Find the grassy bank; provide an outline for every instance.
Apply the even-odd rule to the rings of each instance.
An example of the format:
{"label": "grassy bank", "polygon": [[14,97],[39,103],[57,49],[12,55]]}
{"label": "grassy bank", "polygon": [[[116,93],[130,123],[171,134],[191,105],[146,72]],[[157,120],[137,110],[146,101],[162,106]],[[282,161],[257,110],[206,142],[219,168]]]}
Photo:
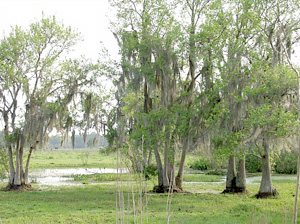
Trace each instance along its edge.
{"label": "grassy bank", "polygon": [[[280,191],[280,196],[270,199],[257,199],[253,197],[258,189],[258,185],[254,184],[248,186],[249,194],[245,195],[232,195],[214,194],[223,190],[224,184],[209,183],[205,184],[186,184],[185,189],[191,191],[200,193],[188,194],[176,194],[171,197],[170,223],[278,223],[291,222],[293,200],[294,184],[281,182],[274,185]],[[115,223],[116,216],[115,207],[115,182],[110,185],[87,185],[69,188],[65,187],[55,188],[39,191],[18,193],[14,192],[0,192],[0,197],[1,215],[3,223]],[[167,194],[158,195],[152,194],[147,194],[142,197],[144,205],[147,201],[148,204],[143,210],[144,223],[160,223],[165,224],[168,216],[166,206],[168,198]],[[128,206],[128,194],[131,199],[131,193],[125,183],[123,188],[125,206],[124,217],[127,223],[132,223],[134,216],[134,211],[132,205],[132,201],[129,201],[130,206]],[[151,184],[146,188],[151,189]],[[135,195],[136,200],[139,197]]]}
{"label": "grassy bank", "polygon": [[[6,192],[0,191],[0,214],[3,223],[26,223],[30,224],[35,223],[67,223],[116,223],[116,214],[124,217],[125,223],[134,223],[134,219],[138,218],[140,224],[141,217],[137,214],[142,214],[143,219],[142,223],[166,224],[169,216],[171,223],[207,223],[211,224],[220,223],[291,223],[295,186],[294,175],[274,175],[273,184],[280,194],[277,198],[263,199],[257,199],[253,196],[258,192],[259,182],[255,179],[248,187],[249,193],[245,195],[228,195],[220,194],[225,187],[225,183],[220,183],[223,176],[189,173],[184,174],[184,190],[191,192],[190,194],[175,194],[169,197],[165,194],[146,193],[141,196],[136,193],[138,188],[144,187],[148,193],[157,182],[157,177],[152,177],[149,181],[141,183],[137,180],[138,175],[131,176],[125,173],[122,178],[123,182],[122,197],[117,194],[120,184],[118,176],[113,174],[73,175],[75,181],[85,185],[68,187],[33,186],[38,190],[30,192]],[[32,161],[32,168],[71,168],[98,167],[116,168],[116,156],[100,154],[97,150],[87,152],[79,149],[79,151],[55,151],[35,152]],[[119,200],[124,198],[124,208],[123,212],[116,213],[116,197]],[[167,202],[171,205],[167,213]],[[142,202],[143,208],[137,206]],[[132,200],[133,195],[135,199],[135,205]],[[252,174],[254,178],[259,174]],[[118,208],[122,205],[118,202]]]}

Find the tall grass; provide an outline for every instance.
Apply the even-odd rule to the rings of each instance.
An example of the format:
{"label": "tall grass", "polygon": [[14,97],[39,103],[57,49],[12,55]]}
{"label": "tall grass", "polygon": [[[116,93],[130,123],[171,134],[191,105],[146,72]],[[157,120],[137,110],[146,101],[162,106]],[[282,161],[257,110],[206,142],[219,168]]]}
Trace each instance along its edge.
{"label": "tall grass", "polygon": [[[132,223],[136,224],[143,223],[149,223],[149,214],[147,209],[149,201],[148,195],[146,194],[147,186],[147,182],[143,174],[143,166],[141,172],[137,173],[136,174],[132,167],[131,164],[119,148],[117,151],[117,170],[118,168],[115,194],[116,194],[115,200],[116,200],[116,224]],[[125,176],[122,172],[123,168],[127,168],[128,172]],[[143,154],[144,147],[142,142],[141,150],[141,154]],[[127,150],[131,150],[130,146]],[[126,190],[126,192],[123,191]]]}

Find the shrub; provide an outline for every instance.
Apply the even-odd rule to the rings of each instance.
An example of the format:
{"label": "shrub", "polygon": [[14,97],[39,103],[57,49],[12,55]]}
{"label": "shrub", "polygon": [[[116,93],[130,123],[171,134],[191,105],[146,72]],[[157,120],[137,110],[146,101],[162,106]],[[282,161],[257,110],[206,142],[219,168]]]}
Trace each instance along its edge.
{"label": "shrub", "polygon": [[246,155],[245,160],[246,165],[245,163],[245,165],[247,172],[253,173],[256,172],[261,172],[262,170],[262,164],[261,159],[253,155]]}
{"label": "shrub", "polygon": [[143,171],[144,177],[145,175],[146,180],[148,180],[152,177],[150,176],[157,176],[158,174],[157,166],[153,164],[149,164],[151,165],[146,166]]}
{"label": "shrub", "polygon": [[221,169],[214,169],[216,170],[211,170],[205,173],[208,175],[218,175],[222,176],[226,175],[227,172]]}
{"label": "shrub", "polygon": [[109,147],[107,146],[108,147],[101,146],[99,149],[99,153],[103,155],[109,155],[111,153],[116,152],[116,148]]}
{"label": "shrub", "polygon": [[276,155],[274,159],[275,161],[275,170],[277,173],[288,174],[296,174],[297,172],[297,152],[284,150],[280,154]]}
{"label": "shrub", "polygon": [[210,162],[207,158],[203,157],[199,157],[198,159],[192,162],[191,161],[190,168],[191,168],[195,170],[207,170],[211,168],[211,166]]}

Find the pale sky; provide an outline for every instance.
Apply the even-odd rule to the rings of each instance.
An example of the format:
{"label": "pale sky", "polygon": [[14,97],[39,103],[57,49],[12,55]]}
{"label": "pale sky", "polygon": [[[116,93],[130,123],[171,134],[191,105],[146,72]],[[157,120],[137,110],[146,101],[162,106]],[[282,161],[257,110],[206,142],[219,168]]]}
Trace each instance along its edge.
{"label": "pale sky", "polygon": [[70,26],[77,29],[82,35],[84,39],[83,43],[78,44],[74,53],[74,56],[86,55],[87,58],[97,59],[100,51],[100,41],[102,42],[112,56],[116,57],[118,53],[118,48],[117,43],[108,27],[109,27],[109,16],[110,12],[108,0],[0,0],[0,34],[2,39],[3,33],[8,34],[12,26],[18,25],[24,28],[29,26],[29,24],[42,18],[42,11],[47,16],[55,15],[58,21],[62,21],[66,26]]}
{"label": "pale sky", "polygon": [[[117,43],[108,27],[109,27],[109,19],[112,15],[108,0],[0,0],[0,37],[2,37],[3,32],[8,34],[11,26],[20,25],[18,26],[27,27],[31,23],[41,19],[43,11],[46,16],[56,15],[57,20],[62,21],[65,25],[77,28],[79,32],[81,32],[85,41],[77,45],[76,50],[73,54],[75,56],[79,56],[82,54],[86,55],[88,58],[97,59],[100,51],[100,40],[115,60],[118,56],[118,48]],[[294,63],[299,64],[299,45],[295,48],[297,53],[293,55],[292,59]]]}

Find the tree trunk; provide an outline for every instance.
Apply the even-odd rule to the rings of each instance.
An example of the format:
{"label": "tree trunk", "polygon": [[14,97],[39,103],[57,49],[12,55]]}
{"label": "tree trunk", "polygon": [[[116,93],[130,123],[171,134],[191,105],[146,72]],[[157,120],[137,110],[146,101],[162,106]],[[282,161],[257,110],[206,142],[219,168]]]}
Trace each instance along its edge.
{"label": "tree trunk", "polygon": [[156,141],[154,144],[154,152],[157,166],[158,172],[158,186],[155,186],[153,190],[154,192],[158,192],[159,193],[165,191],[163,190],[164,180],[163,182],[164,178],[164,172],[161,159],[158,149],[158,146]]}
{"label": "tree trunk", "polygon": [[175,178],[175,149],[172,149],[169,161],[169,170],[168,174],[169,184],[169,190],[171,190],[171,192],[176,191],[178,191],[177,187],[176,189]]}
{"label": "tree trunk", "polygon": [[182,152],[179,168],[177,175],[175,180],[176,186],[178,189],[182,190],[183,175],[184,167],[186,151],[185,147]]}
{"label": "tree trunk", "polygon": [[15,172],[13,158],[13,154],[12,149],[9,145],[8,147],[9,161],[10,175],[9,184],[12,185],[13,185],[14,181]]}
{"label": "tree trunk", "polygon": [[[9,185],[13,185],[14,182],[15,172],[13,157],[13,151],[11,146],[9,142],[6,140],[5,143],[6,146],[8,150],[9,160],[9,166],[10,172]],[[4,129],[4,133],[5,139],[9,139],[8,138],[9,134],[9,130],[8,128],[9,126],[8,121],[9,123],[8,116],[7,112],[4,112],[3,110],[3,116],[5,124]]]}
{"label": "tree trunk", "polygon": [[245,159],[243,155],[243,158],[239,159],[239,165],[236,180],[236,192],[239,193],[247,193],[246,184],[246,174],[245,163]]}
{"label": "tree trunk", "polygon": [[226,189],[222,192],[225,193],[234,193],[236,189],[236,167],[235,160],[234,156],[230,156],[228,162],[228,166],[226,180]]}
{"label": "tree trunk", "polygon": [[184,166],[187,152],[189,151],[189,140],[188,138],[187,145],[186,147],[183,147],[181,156],[181,160],[180,161],[178,173],[175,180],[176,186],[178,189],[183,190],[182,188],[183,176]]}
{"label": "tree trunk", "polygon": [[29,179],[29,168],[31,156],[33,151],[34,147],[31,146],[30,149],[29,153],[27,158],[25,171],[24,178],[25,184],[28,185],[30,184]]}
{"label": "tree trunk", "polygon": [[164,163],[163,178],[163,190],[166,191],[169,187],[169,175],[168,175],[170,163],[169,165],[168,150],[166,147],[164,150]]}
{"label": "tree trunk", "polygon": [[23,145],[21,145],[19,153],[20,167],[20,175],[21,185],[25,184],[24,175],[24,171],[23,160],[23,156],[24,152]]}
{"label": "tree trunk", "polygon": [[150,147],[149,151],[147,163],[148,166],[152,164],[152,150]]}
{"label": "tree trunk", "polygon": [[164,159],[164,183],[163,187],[165,192],[172,191],[173,191],[176,186],[175,185],[175,149],[170,147],[171,143],[170,142],[171,136],[169,135],[165,140]]}
{"label": "tree trunk", "polygon": [[15,174],[14,181],[13,185],[19,186],[21,185],[21,181],[20,174],[21,174],[20,167],[20,160],[19,145],[18,145],[16,149],[16,169]]}
{"label": "tree trunk", "polygon": [[277,190],[272,188],[271,169],[270,160],[270,156],[269,139],[266,137],[264,137],[263,140],[263,147],[264,153],[262,156],[262,177],[259,191],[257,195],[255,195],[259,198],[274,196],[278,194]]}

